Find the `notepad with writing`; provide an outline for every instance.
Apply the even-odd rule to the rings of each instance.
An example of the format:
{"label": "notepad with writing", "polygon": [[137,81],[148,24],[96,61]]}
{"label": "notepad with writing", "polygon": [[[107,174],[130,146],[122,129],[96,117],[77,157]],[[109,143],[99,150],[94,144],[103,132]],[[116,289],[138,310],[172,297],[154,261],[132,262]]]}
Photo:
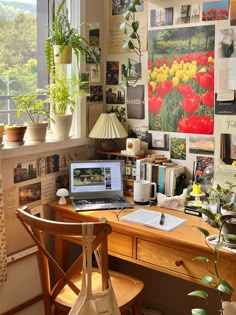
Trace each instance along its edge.
{"label": "notepad with writing", "polygon": [[121,221],[126,221],[126,222],[139,224],[150,227],[166,231],[171,231],[178,227],[186,222],[186,220],[172,215],[166,214],[165,215],[163,224],[160,224],[161,214],[163,213],[159,212],[150,210],[143,209],[139,209],[120,218]]}

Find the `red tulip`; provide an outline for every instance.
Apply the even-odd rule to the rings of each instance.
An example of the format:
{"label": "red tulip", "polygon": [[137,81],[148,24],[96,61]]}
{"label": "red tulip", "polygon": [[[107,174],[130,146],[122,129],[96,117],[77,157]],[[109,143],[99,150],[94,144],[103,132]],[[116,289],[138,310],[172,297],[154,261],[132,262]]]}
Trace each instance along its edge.
{"label": "red tulip", "polygon": [[192,114],[199,109],[200,103],[200,96],[196,94],[191,96],[185,97],[184,96],[184,101],[182,105],[180,101],[179,103],[180,105],[187,114]]}
{"label": "red tulip", "polygon": [[157,97],[151,96],[153,97],[149,97],[149,104],[148,102],[149,109],[152,114],[155,114],[159,112],[162,106],[162,102],[163,102],[161,97]]}
{"label": "red tulip", "polygon": [[201,96],[202,100],[202,101],[205,105],[209,107],[213,107],[214,105],[214,95],[213,91],[208,91],[210,92],[207,92]]}

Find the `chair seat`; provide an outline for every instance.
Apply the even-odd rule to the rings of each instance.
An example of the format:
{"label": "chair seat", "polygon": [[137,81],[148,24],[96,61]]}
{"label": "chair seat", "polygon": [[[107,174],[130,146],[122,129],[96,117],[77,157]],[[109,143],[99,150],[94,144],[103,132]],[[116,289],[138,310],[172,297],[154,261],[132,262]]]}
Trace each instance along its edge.
{"label": "chair seat", "polygon": [[[142,281],[122,273],[117,272],[113,271],[109,271],[113,289],[115,294],[118,305],[122,313],[124,305],[126,308],[133,303],[134,300],[139,297],[143,289],[144,285]],[[63,289],[58,295],[55,302],[58,308],[65,309],[65,305],[69,309],[71,308],[77,296],[67,285]],[[101,276],[98,269],[93,269],[92,276],[93,292],[95,293],[101,291]],[[80,289],[81,285],[81,273],[78,275],[73,277],[72,280]]]}

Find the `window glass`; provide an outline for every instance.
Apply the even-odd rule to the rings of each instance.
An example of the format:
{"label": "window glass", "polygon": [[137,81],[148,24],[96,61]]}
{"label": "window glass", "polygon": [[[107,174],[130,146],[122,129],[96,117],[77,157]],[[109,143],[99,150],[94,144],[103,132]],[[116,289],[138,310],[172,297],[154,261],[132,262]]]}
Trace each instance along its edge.
{"label": "window glass", "polygon": [[0,49],[0,123],[13,124],[29,120],[26,116],[22,114],[19,120],[16,116],[16,107],[11,97],[16,95],[35,91],[38,87],[42,87],[47,81],[47,71],[43,70],[45,67],[43,53],[44,42],[46,34],[44,30],[39,28],[40,24],[40,19],[43,20],[45,30],[47,27],[47,10],[48,6],[45,0],[36,0],[10,0],[1,2],[0,21],[0,40],[1,44]]}

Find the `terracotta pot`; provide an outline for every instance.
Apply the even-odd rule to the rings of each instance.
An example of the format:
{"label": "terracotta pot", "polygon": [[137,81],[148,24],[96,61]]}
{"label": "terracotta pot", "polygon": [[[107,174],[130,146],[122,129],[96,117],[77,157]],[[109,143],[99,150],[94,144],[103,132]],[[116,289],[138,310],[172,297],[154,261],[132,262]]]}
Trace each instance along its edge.
{"label": "terracotta pot", "polygon": [[41,122],[37,123],[33,123],[30,121],[25,122],[25,123],[27,127],[27,131],[28,137],[29,142],[35,144],[43,142],[45,142],[47,129],[48,125],[48,122],[46,121]]}
{"label": "terracotta pot", "polygon": [[60,49],[63,46],[58,45],[54,45],[53,47],[54,51],[54,60],[55,64],[71,64],[72,60],[72,47],[70,46],[65,46],[61,52]]}
{"label": "terracotta pot", "polygon": [[8,145],[9,143],[13,143],[15,145],[23,145],[24,143],[24,137],[27,127],[28,126],[22,125],[6,125],[5,128],[7,141]]}

